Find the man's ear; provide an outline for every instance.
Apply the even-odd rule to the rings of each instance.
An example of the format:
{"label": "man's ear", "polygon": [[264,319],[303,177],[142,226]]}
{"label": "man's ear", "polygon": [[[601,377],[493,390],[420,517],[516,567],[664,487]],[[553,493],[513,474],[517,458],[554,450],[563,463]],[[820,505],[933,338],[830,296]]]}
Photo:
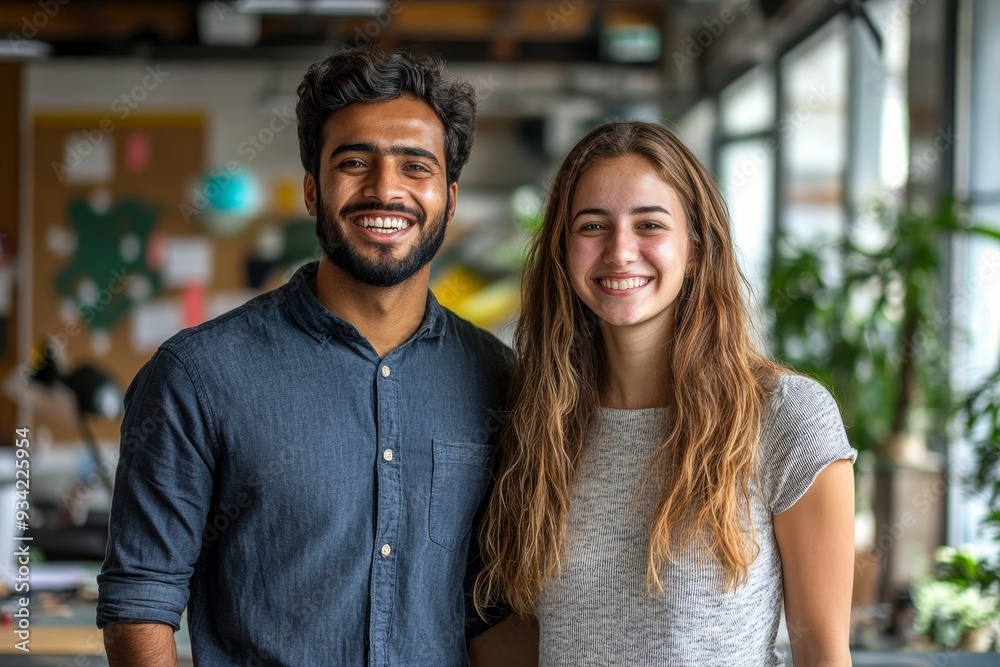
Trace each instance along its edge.
{"label": "man's ear", "polygon": [[309,214],[314,217],[317,215],[316,200],[317,202],[317,184],[312,174],[307,171],[304,176],[303,184],[304,202]]}
{"label": "man's ear", "polygon": [[452,221],[457,204],[458,186],[457,181],[450,184],[449,188],[450,200],[450,204],[446,219],[449,224]]}

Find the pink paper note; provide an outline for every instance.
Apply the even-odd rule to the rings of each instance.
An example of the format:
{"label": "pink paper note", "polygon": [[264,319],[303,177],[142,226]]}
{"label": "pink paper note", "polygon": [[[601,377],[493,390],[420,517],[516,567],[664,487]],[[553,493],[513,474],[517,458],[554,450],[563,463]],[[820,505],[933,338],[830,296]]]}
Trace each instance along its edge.
{"label": "pink paper note", "polygon": [[187,285],[182,289],[181,296],[182,320],[182,326],[186,328],[198,325],[205,321],[205,309],[206,291],[204,285],[192,283]]}
{"label": "pink paper note", "polygon": [[148,132],[138,130],[130,132],[127,137],[125,147],[125,162],[127,171],[135,173],[144,171],[150,162],[151,152],[151,140]]}

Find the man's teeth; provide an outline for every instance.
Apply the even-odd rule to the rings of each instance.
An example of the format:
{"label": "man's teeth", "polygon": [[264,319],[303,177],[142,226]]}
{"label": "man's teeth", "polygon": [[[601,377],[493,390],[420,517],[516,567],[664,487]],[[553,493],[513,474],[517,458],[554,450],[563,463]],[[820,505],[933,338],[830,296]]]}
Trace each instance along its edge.
{"label": "man's teeth", "polygon": [[373,218],[363,218],[360,222],[361,225],[370,230],[375,232],[387,234],[402,230],[410,225],[409,221],[399,218],[385,217],[387,218],[378,217]]}
{"label": "man's teeth", "polygon": [[615,290],[625,290],[643,286],[649,282],[650,278],[629,278],[627,279],[616,280],[608,279],[600,279],[600,283],[603,287]]}

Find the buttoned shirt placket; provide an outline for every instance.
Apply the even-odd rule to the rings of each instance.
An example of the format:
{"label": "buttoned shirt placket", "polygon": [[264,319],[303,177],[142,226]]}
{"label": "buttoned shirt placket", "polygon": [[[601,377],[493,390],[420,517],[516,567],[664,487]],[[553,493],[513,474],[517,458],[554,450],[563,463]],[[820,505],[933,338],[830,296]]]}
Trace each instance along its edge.
{"label": "buttoned shirt placket", "polygon": [[389,664],[387,652],[395,595],[398,557],[405,557],[398,548],[403,497],[401,467],[405,453],[402,447],[398,408],[401,402],[402,376],[400,360],[404,350],[398,349],[376,364],[373,383],[377,421],[375,449],[372,453],[376,473],[375,529],[371,582],[371,599],[369,629],[370,646],[369,663],[372,667]]}

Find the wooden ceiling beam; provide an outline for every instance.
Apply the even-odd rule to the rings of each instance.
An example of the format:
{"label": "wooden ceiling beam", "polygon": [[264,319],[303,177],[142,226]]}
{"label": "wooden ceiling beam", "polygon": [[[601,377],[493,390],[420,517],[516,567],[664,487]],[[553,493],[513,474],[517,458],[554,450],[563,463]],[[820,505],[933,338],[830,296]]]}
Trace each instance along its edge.
{"label": "wooden ceiling beam", "polygon": [[53,2],[54,7],[44,6],[38,2],[6,2],[0,5],[0,34],[45,41],[66,40],[94,41],[112,39],[126,39],[138,33],[150,33],[158,35],[165,40],[176,40],[190,35],[195,22],[194,14],[195,6],[188,2],[137,3],[120,1],[77,3],[69,2],[63,5]]}

